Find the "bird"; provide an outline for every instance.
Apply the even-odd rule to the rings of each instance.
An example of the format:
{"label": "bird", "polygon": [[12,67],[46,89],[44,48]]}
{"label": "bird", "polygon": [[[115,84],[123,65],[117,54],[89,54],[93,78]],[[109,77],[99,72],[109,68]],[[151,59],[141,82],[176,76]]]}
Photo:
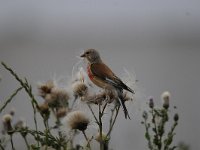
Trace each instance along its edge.
{"label": "bird", "polygon": [[135,94],[135,92],[129,87],[118,77],[113,72],[102,60],[99,53],[96,49],[86,49],[80,57],[85,58],[87,61],[87,73],[90,80],[97,86],[103,89],[112,89],[116,90],[118,97],[118,99],[123,109],[126,120],[128,116],[129,120],[130,118],[128,111],[126,107],[125,102],[123,95],[123,90],[125,90]]}

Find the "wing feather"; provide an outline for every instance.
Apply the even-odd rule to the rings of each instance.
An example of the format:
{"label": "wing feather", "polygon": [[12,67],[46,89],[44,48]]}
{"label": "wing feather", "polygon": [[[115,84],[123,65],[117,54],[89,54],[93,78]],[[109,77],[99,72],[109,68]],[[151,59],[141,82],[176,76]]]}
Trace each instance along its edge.
{"label": "wing feather", "polygon": [[133,93],[134,93],[134,91],[124,84],[121,80],[121,79],[116,76],[108,66],[103,63],[93,63],[95,64],[91,64],[91,71],[93,75],[116,87],[120,89],[124,89],[129,91]]}
{"label": "wing feather", "polygon": [[105,80],[108,79],[113,80],[113,78],[115,75],[108,66],[107,66],[103,63],[93,63],[95,64],[91,64],[91,71],[94,76],[95,74],[95,76]]}

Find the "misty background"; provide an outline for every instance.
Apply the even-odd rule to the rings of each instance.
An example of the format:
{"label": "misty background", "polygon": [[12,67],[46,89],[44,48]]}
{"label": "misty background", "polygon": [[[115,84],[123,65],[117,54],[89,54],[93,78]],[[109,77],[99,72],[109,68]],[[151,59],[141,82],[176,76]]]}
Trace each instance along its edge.
{"label": "misty background", "polygon": [[[35,95],[37,95],[36,87],[39,81],[46,81],[55,77],[69,79],[74,65],[80,60],[77,58],[84,49],[93,48],[98,49],[102,57],[118,76],[122,76],[124,66],[130,72],[134,74],[139,81],[137,86],[136,95],[137,100],[132,102],[128,109],[133,116],[131,120],[125,120],[122,111],[118,119],[112,134],[111,148],[115,150],[143,150],[147,149],[147,143],[144,137],[144,128],[140,123],[142,119],[141,112],[139,108],[144,109],[148,96],[153,96],[157,104],[161,104],[160,96],[162,92],[168,90],[172,94],[170,104],[178,107],[177,111],[181,117],[176,131],[175,144],[182,141],[190,145],[192,150],[196,150],[200,149],[199,135],[200,117],[199,118],[200,96],[200,72],[199,68],[200,60],[200,1],[196,0],[122,0],[58,0],[60,1],[46,0],[22,0],[8,1],[0,0],[0,59],[9,65],[22,77],[26,77],[33,86]],[[21,92],[14,99],[0,116],[4,114],[13,107],[16,109],[16,116],[25,118],[28,125],[33,126],[33,117],[30,103],[25,93]],[[0,70],[1,81],[0,82],[0,106],[9,96],[19,85],[7,71],[1,65]],[[24,143],[16,142],[23,140],[18,138],[15,143],[18,149],[22,149]]]}

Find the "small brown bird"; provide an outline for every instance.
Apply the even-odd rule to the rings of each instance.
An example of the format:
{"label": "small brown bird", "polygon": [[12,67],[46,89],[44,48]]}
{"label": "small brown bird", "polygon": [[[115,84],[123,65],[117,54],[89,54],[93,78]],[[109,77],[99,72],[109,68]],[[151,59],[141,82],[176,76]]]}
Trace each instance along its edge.
{"label": "small brown bird", "polygon": [[105,64],[103,62],[97,50],[93,49],[88,49],[84,51],[84,53],[80,56],[87,59],[88,61],[87,72],[90,79],[94,84],[101,88],[106,89],[115,89],[117,92],[119,99],[120,104],[122,105],[125,116],[126,120],[128,116],[129,120],[130,118],[127,109],[125,105],[125,101],[123,97],[123,90],[126,90],[134,94],[134,91],[122,82],[122,80],[115,75],[109,67]]}

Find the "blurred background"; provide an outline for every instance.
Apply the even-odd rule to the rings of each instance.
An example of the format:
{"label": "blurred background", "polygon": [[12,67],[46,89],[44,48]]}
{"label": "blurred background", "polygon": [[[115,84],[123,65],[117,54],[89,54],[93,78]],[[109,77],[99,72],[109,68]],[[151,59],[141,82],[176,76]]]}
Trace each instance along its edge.
{"label": "blurred background", "polygon": [[[180,115],[180,122],[177,128],[175,139],[175,143],[182,141],[190,145],[191,150],[196,150],[200,149],[199,136],[200,132],[199,128],[200,124],[199,109],[200,103],[199,99],[200,95],[200,71],[199,67],[200,61],[200,1],[196,0],[169,0],[165,1],[155,0],[76,0],[61,0],[57,1],[49,0],[22,0],[8,1],[0,0],[0,60],[5,62],[11,66],[20,76],[25,77],[30,81],[33,86],[35,95],[37,93],[36,89],[38,81],[46,81],[55,77],[70,79],[73,66],[80,60],[77,57],[85,48],[94,48],[100,51],[103,58],[121,78],[124,66],[130,72],[136,75],[138,82],[136,98],[137,103],[133,101],[129,108],[130,112],[135,116],[130,120],[125,120],[121,111],[120,117],[115,126],[111,143],[111,147],[115,150],[147,150],[147,143],[144,138],[144,128],[140,123],[142,119],[140,110],[146,108],[145,104],[148,96],[153,96],[157,104],[161,104],[160,96],[162,92],[168,90],[172,94],[170,104],[179,108],[176,110]],[[29,126],[33,124],[31,105],[27,98],[26,94],[23,92],[16,96],[14,100],[0,116],[4,114],[13,107],[16,109],[16,115],[25,118]],[[0,106],[6,99],[19,85],[1,65],[0,70]],[[22,149],[24,143],[16,142],[17,148]]]}

